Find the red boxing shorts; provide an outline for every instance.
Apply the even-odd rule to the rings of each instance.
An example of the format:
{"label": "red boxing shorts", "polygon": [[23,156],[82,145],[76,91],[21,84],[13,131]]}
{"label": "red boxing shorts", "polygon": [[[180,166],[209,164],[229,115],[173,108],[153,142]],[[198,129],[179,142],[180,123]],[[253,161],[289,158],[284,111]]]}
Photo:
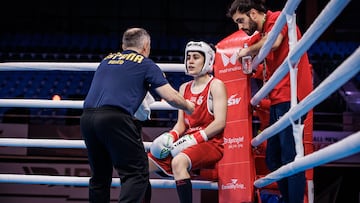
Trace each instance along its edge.
{"label": "red boxing shorts", "polygon": [[[190,147],[185,149],[181,152],[189,159],[190,165],[189,170],[204,169],[213,168],[216,164],[223,156],[223,145],[216,142],[212,142],[212,140],[207,141],[209,142],[204,142]],[[171,165],[171,162],[173,158],[171,155],[163,159],[158,159],[149,152],[147,157],[167,176],[173,176]],[[163,176],[160,172],[159,175]]]}

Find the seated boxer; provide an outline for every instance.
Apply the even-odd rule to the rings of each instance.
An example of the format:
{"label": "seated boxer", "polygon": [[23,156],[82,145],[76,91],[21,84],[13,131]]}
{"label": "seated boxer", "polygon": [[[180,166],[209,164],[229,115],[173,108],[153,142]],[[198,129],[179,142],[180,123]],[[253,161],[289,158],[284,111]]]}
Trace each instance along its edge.
{"label": "seated boxer", "polygon": [[160,135],[153,141],[148,154],[150,172],[161,172],[175,179],[179,199],[181,203],[192,203],[192,194],[191,171],[216,165],[223,155],[223,132],[226,123],[227,105],[227,95],[225,86],[223,82],[212,75],[215,53],[215,47],[201,41],[197,42],[191,41],[186,45],[185,54],[185,67],[186,74],[192,76],[192,80],[181,85],[179,91],[185,99],[189,100],[195,104],[195,110],[191,116],[186,114],[181,110],[178,111],[178,117],[177,122],[171,130]]}

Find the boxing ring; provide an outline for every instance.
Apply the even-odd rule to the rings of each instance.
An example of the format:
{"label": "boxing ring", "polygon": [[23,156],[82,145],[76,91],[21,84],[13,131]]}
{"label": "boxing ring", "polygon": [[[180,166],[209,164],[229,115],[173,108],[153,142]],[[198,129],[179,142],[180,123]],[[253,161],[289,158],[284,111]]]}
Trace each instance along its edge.
{"label": "boxing ring", "polygon": [[[352,55],[348,57],[345,61],[304,99],[294,107],[273,125],[267,128],[254,138],[251,143],[254,148],[289,125],[325,99],[357,74],[360,72],[360,48],[358,47]],[[254,182],[254,187],[261,188],[274,182],[282,178],[287,177],[298,172],[313,168],[360,152],[360,132],[357,132],[329,146],[299,158],[293,162],[283,166],[277,170]],[[299,59],[310,47],[326,29],[350,1],[348,0],[331,0],[311,26],[304,34],[302,39],[295,44],[288,57],[265,85],[255,94],[251,100],[251,104],[255,105],[270,92],[279,81],[288,73],[291,66],[296,63]],[[33,184],[88,186],[89,177],[53,176],[41,175],[0,174],[0,183]],[[72,71],[95,71],[98,63],[32,63],[28,62],[12,63],[0,63],[0,71],[21,71],[49,70]],[[15,147],[67,148],[84,149],[86,144],[81,140],[62,140],[40,139],[0,138],[0,146]],[[64,100],[55,101],[51,100],[30,99],[0,99],[0,107],[54,108],[64,108],[81,109],[84,101]],[[293,13],[300,1],[287,1],[283,14],[276,23],[265,44],[258,55],[254,58],[253,67],[256,67],[265,57],[269,53],[270,49],[282,27],[286,22],[285,15]],[[218,182],[201,180],[192,180],[193,189],[201,189],[218,190]],[[150,181],[153,188],[176,188],[174,180],[158,179],[151,179]],[[164,72],[183,72],[183,64],[158,64]],[[151,110],[176,110],[165,102],[157,101],[150,105]],[[122,186],[118,178],[114,178],[111,186]],[[144,142],[145,147],[147,150],[152,142]]]}

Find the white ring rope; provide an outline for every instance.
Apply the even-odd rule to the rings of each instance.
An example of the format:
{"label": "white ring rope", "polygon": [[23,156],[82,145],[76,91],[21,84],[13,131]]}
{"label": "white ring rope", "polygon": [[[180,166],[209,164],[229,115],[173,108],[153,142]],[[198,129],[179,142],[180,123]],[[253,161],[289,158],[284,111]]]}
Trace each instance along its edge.
{"label": "white ring rope", "polygon": [[[35,71],[44,70],[49,71],[53,70],[72,71],[95,71],[99,63],[62,63],[40,62],[7,62],[5,63],[0,63],[0,71],[19,71],[23,70],[28,71]],[[0,99],[0,107],[15,107],[38,108],[64,108],[83,109],[83,101],[73,100],[62,100],[58,101],[39,99]],[[165,72],[184,72],[184,65],[180,64],[158,63],[159,67]],[[175,110],[175,108],[171,106],[166,102],[162,101],[156,101],[149,106],[153,110]]]}
{"label": "white ring rope", "polygon": [[[29,147],[50,148],[69,148],[84,149],[87,147],[86,146],[83,140],[73,140],[53,139],[38,139],[18,138],[0,138],[0,146],[17,147]],[[146,150],[149,150],[152,142],[143,142]]]}
{"label": "white ring rope", "polygon": [[[350,58],[332,74],[317,88],[301,102],[293,108],[274,124],[267,128],[254,138],[251,142],[252,146],[257,146],[264,141],[289,125],[291,120],[298,119],[313,107],[322,101],[333,92],[359,72],[359,59],[359,47],[357,52]],[[308,30],[304,34],[302,38],[296,44],[287,57],[266,84],[252,97],[250,102],[252,106],[257,105],[285,76],[289,70],[289,63],[296,64],[303,55],[340,13],[351,0],[331,0],[312,24]],[[295,161],[284,166],[265,177],[254,182],[254,185],[259,188],[295,173],[312,167],[311,163],[306,162],[308,159],[300,159],[307,167],[297,167],[299,163],[297,158]],[[285,8],[278,20],[277,20],[264,45],[260,50],[258,55],[254,59],[252,68],[255,69],[266,56],[270,50],[280,30],[285,23],[285,17],[281,16],[287,14],[292,14],[291,10]],[[326,153],[313,153],[310,157],[314,159],[313,157],[318,158],[313,161],[320,163],[332,156]],[[345,156],[350,153],[355,153],[348,149],[346,145],[340,145],[341,151],[334,151]],[[286,5],[288,4],[296,4],[289,0]],[[333,156],[334,160],[340,156]],[[323,157],[318,157],[319,154]]]}
{"label": "white ring rope", "polygon": [[284,165],[277,170],[269,174],[264,177],[259,179],[254,182],[254,186],[258,188],[263,187],[283,178],[314,167],[352,155],[360,152],[360,130],[358,132],[348,136],[337,142],[328,146],[317,151],[300,158],[296,159],[295,161],[288,164]]}
{"label": "white ring rope", "polygon": [[[87,62],[81,63],[72,63],[70,62],[66,63],[40,62],[8,62],[4,63],[0,63],[0,71],[38,71],[42,70],[49,71],[55,70],[70,71],[94,71],[96,70],[99,63],[85,63]],[[160,67],[162,71],[167,72],[184,72],[185,68],[184,64],[180,64],[172,63],[174,64],[166,63],[158,63],[156,64]]]}
{"label": "white ring rope", "polygon": [[[7,174],[0,174],[0,183],[11,183],[34,184],[64,185],[83,186],[88,186],[89,177],[80,177],[58,176],[34,175]],[[82,149],[86,148],[85,142],[81,140],[39,139],[11,138],[0,138],[0,146],[17,147],[33,147],[56,148],[65,148]],[[214,181],[198,180],[192,180],[192,184],[194,189],[201,189],[218,190],[218,183]],[[176,188],[174,180],[170,180],[150,179],[151,184],[153,188]],[[120,186],[120,182],[119,179],[113,178],[112,186]],[[146,150],[149,150],[151,142],[144,142],[144,146]]]}
{"label": "white ring rope", "polygon": [[261,143],[280,131],[291,124],[291,120],[295,120],[299,119],[302,115],[306,114],[309,110],[322,101],[332,93],[344,84],[355,75],[360,71],[360,48],[359,48],[346,60],[316,88],[306,97],[297,105],[292,108],[275,123],[264,130],[254,138],[253,138],[251,142],[252,146],[257,146],[261,144]]}
{"label": "white ring rope", "polygon": [[[0,107],[16,107],[37,108],[65,108],[82,109],[83,107],[83,102],[85,101],[73,100],[57,100],[35,99],[0,99]],[[167,102],[163,101],[155,101],[154,103],[150,104],[150,108],[153,110],[175,110],[175,108],[169,105]]]}
{"label": "white ring rope", "polygon": [[[297,42],[293,49],[289,54],[287,58],[283,62],[277,69],[272,76],[265,84],[252,98],[250,102],[252,106],[255,106],[285,77],[289,70],[288,63],[287,61],[290,60],[294,65],[300,58],[310,47],[333,21],[341,12],[344,8],[351,0],[331,0],[312,24],[304,34],[302,38]],[[266,47],[265,46],[261,47],[265,49],[270,49],[273,43],[265,43]],[[266,57],[262,57],[261,61],[262,60]],[[270,35],[272,31],[268,34]]]}
{"label": "white ring rope", "polygon": [[[33,175],[11,174],[0,174],[0,183],[8,183],[31,184],[37,184],[60,185],[83,186],[89,186],[89,177],[78,177],[60,176],[38,175]],[[201,180],[192,180],[192,185],[194,189],[199,189],[218,190],[218,184],[217,182]],[[176,188],[175,180],[154,179],[150,179],[150,181],[152,188]],[[120,179],[118,178],[113,178],[112,182],[112,186],[121,186]]]}

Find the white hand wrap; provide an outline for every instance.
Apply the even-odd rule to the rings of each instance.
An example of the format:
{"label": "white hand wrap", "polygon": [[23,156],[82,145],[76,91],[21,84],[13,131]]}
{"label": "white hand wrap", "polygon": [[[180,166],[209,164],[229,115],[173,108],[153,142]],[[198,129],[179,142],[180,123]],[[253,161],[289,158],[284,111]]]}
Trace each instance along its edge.
{"label": "white hand wrap", "polygon": [[174,138],[174,136],[176,132],[166,132],[155,138],[150,147],[150,151],[153,156],[159,159],[161,159],[166,158],[169,154],[174,141],[177,137]]}
{"label": "white hand wrap", "polygon": [[172,156],[174,157],[178,154],[185,149],[189,147],[200,143],[205,142],[209,139],[208,138],[204,131],[202,130],[199,131],[193,134],[190,134],[182,136],[179,140],[174,143],[173,146],[170,151]]}

